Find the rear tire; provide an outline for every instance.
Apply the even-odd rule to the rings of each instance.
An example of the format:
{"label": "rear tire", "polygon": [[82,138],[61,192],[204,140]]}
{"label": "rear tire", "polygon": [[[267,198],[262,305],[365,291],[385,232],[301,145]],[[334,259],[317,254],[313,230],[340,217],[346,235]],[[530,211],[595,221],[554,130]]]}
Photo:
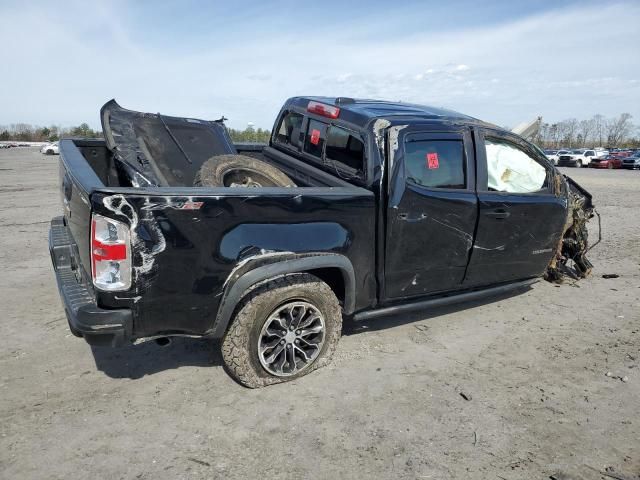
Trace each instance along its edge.
{"label": "rear tire", "polygon": [[193,185],[197,187],[201,186],[214,187],[296,187],[295,183],[285,174],[273,166],[263,161],[248,156],[233,154],[213,156],[205,162],[195,176]]}
{"label": "rear tire", "polygon": [[[313,275],[300,273],[289,275],[267,282],[249,292],[239,304],[235,316],[222,341],[222,355],[227,372],[241,384],[251,389],[297,379],[329,363],[341,335],[342,321],[341,309],[337,298],[329,286]],[[289,314],[281,314],[291,305],[295,305]],[[304,311],[301,306],[296,311],[296,305],[304,305]]]}

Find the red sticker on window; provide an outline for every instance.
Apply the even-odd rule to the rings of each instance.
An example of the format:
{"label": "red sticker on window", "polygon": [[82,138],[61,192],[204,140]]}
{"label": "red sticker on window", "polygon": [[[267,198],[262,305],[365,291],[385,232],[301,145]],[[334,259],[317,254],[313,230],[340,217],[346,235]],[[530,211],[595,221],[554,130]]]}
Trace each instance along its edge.
{"label": "red sticker on window", "polygon": [[320,130],[316,129],[313,129],[311,133],[310,140],[311,144],[316,145],[319,143],[320,137]]}
{"label": "red sticker on window", "polygon": [[438,169],[439,167],[439,163],[438,154],[436,153],[427,153],[426,157],[428,169]]}

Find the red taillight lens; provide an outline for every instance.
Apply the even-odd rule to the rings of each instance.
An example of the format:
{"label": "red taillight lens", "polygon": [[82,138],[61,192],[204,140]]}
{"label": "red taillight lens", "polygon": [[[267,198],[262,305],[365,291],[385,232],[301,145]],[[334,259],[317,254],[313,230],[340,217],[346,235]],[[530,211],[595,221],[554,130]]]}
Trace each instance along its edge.
{"label": "red taillight lens", "polygon": [[331,105],[327,105],[319,102],[314,101],[310,101],[307,107],[307,111],[313,113],[329,118],[334,119],[338,118],[340,112],[340,108]]}
{"label": "red taillight lens", "polygon": [[97,289],[109,291],[118,291],[130,289],[131,284],[131,260],[129,227],[123,223],[94,213],[92,217],[91,230],[91,266],[93,283]]}

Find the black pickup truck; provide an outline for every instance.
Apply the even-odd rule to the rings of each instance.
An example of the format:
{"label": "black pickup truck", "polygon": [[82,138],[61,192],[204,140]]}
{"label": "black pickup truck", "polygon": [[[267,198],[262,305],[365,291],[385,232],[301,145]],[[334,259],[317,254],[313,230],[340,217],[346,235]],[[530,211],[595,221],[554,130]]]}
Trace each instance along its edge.
{"label": "black pickup truck", "polygon": [[354,321],[487,296],[523,287],[543,276],[554,281],[566,274],[582,277],[589,273],[586,221],[595,214],[590,193],[557,171],[537,147],[498,127],[452,111],[410,104],[347,98],[297,97],[288,99],[277,118],[269,144],[233,144],[222,120],[210,121],[134,112],[109,101],[101,110],[105,140],[69,139],[60,141],[59,179],[64,215],[52,219],[49,244],[56,277],[71,331],[93,345],[116,346],[175,336],[220,338],[226,368],[241,384],[253,387],[294,379],[328,362],[340,336],[343,317]]}

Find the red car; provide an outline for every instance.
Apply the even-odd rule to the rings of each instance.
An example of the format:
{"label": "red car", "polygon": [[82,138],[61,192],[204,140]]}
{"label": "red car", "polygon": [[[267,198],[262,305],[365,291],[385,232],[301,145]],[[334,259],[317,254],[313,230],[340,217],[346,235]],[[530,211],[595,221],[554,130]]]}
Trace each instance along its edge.
{"label": "red car", "polygon": [[622,168],[622,157],[615,155],[609,155],[602,158],[593,158],[589,164],[589,167],[596,168],[618,169]]}

